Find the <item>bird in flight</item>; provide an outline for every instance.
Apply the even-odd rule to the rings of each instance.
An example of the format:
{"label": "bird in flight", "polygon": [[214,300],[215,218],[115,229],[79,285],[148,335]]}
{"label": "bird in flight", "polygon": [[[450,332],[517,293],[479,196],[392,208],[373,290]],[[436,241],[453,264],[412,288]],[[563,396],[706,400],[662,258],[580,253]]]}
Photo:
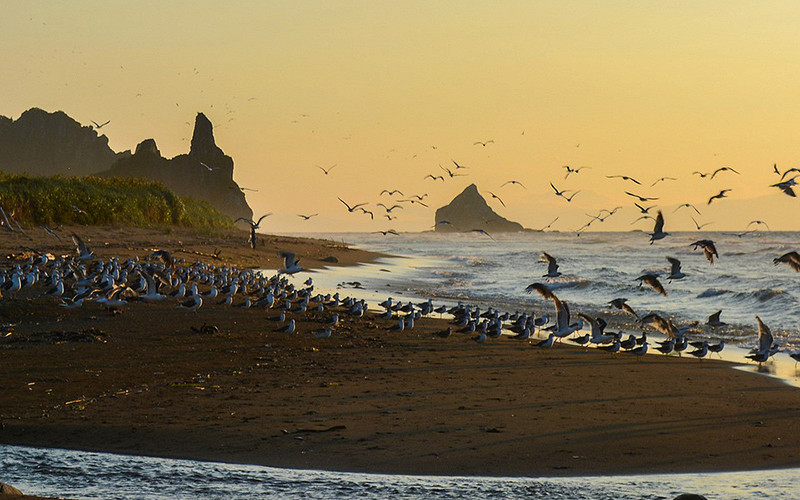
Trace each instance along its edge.
{"label": "bird in flight", "polygon": [[658,279],[656,275],[648,273],[640,276],[636,278],[640,283],[640,287],[644,282],[657,292],[665,296],[668,294]]}
{"label": "bird in flight", "polygon": [[591,168],[591,167],[586,166],[582,166],[577,168],[573,168],[565,164],[562,168],[566,169],[565,180],[572,173],[579,173],[581,170]]}
{"label": "bird in flight", "polygon": [[791,197],[797,197],[792,187],[797,184],[795,180],[797,176],[795,176],[785,181],[783,181],[769,186],[772,187],[776,187],[780,189],[787,195]]}
{"label": "bird in flight", "polygon": [[697,208],[693,205],[689,203],[685,203],[680,205],[672,212],[675,213],[680,209],[685,207],[688,208],[692,208],[698,215],[702,215],[701,214]]}
{"label": "bird in flight", "polygon": [[526,189],[526,188],[521,182],[514,180],[510,180],[499,186],[502,187],[508,184],[520,185],[522,187]]}
{"label": "bird in flight", "polygon": [[659,183],[667,180],[677,180],[677,178],[669,177],[661,177],[651,184],[651,188],[652,187]]}
{"label": "bird in flight", "polygon": [[553,223],[555,223],[559,218],[560,217],[556,217],[555,219],[545,226],[538,231],[540,231],[542,232],[551,227]]}
{"label": "bird in flight", "polygon": [[507,207],[506,206],[502,199],[498,196],[492,192],[488,192],[492,197],[492,198],[496,199],[500,202],[503,207]]}
{"label": "bird in flight", "polygon": [[727,197],[726,193],[732,190],[730,189],[723,189],[718,194],[711,197],[709,199],[707,203],[709,205],[711,204],[713,200],[717,199],[721,199]]}
{"label": "bird in flight", "polygon": [[395,209],[400,208],[398,209],[402,209],[404,208],[400,205],[395,204],[391,207],[388,207],[382,203],[378,203],[377,206],[381,206],[385,209],[386,213],[390,213]]}
{"label": "bird in flight", "polygon": [[110,122],[110,120],[107,121],[102,124],[98,124],[98,123],[92,120],[92,122],[94,125],[96,129],[100,129],[109,124]]}
{"label": "bird in flight", "polygon": [[708,222],[703,224],[699,224],[693,217],[690,217],[693,221],[698,231],[700,230],[704,227],[710,224],[713,224],[713,222]]}
{"label": "bird in flight", "polygon": [[387,195],[391,196],[395,194],[399,194],[400,196],[404,196],[404,194],[399,190],[389,190],[383,189],[379,194],[379,196],[385,194],[389,194]]}
{"label": "bird in flight", "polygon": [[706,239],[697,241],[691,244],[695,250],[699,247],[703,249],[704,254],[708,261],[712,264],[714,263],[714,257],[719,257],[713,241]]}
{"label": "bird in flight", "polygon": [[626,194],[633,197],[638,199],[640,202],[644,203],[648,201],[654,201],[659,199],[660,198],[648,197],[643,197],[630,192],[625,191],[625,195]]}
{"label": "bird in flight", "polygon": [[633,182],[638,185],[642,185],[639,181],[634,178],[628,176],[622,175],[613,175],[609,176],[606,176],[606,178],[620,178],[624,180]]}
{"label": "bird in flight", "polygon": [[472,144],[475,145],[481,145],[485,148],[487,144],[490,144],[494,143],[494,140],[490,139],[491,140],[483,141],[477,141]]}
{"label": "bird in flight", "polygon": [[360,203],[353,206],[352,207],[347,203],[343,200],[341,198],[337,197],[339,201],[343,203],[346,206],[348,211],[352,213],[357,209],[360,207],[367,205],[367,203]]}
{"label": "bird in flight", "polygon": [[458,164],[456,161],[451,159],[452,162],[455,166],[457,171],[459,169],[464,169],[469,168]]}
{"label": "bird in flight", "polygon": [[245,222],[250,225],[253,229],[258,229],[260,228],[260,224],[264,218],[268,217],[268,216],[272,215],[272,213],[268,213],[264,215],[262,215],[255,223],[252,219],[242,218],[243,217],[238,218],[235,222],[237,222],[240,220]]}
{"label": "bird in flight", "polygon": [[320,214],[317,213],[309,215],[299,214],[298,213],[298,217],[300,217],[304,219],[304,220],[308,220]]}
{"label": "bird in flight", "polygon": [[633,204],[639,209],[642,214],[646,214],[648,213],[650,209],[654,208],[656,206],[644,207],[636,203]]}
{"label": "bird in flight", "polygon": [[695,171],[694,170],[693,175],[698,175],[702,178],[705,178],[711,175],[711,173],[705,173],[697,171]]}
{"label": "bird in flight", "polygon": [[750,221],[746,227],[746,230],[750,228],[751,225],[762,225],[766,227],[769,232],[770,230],[770,229],[766,222],[765,222],[761,220],[752,220],[754,221]]}
{"label": "bird in flight", "polygon": [[653,233],[650,234],[651,237],[650,242],[651,246],[654,241],[661,239],[670,234],[663,231],[664,223],[663,213],[659,210],[656,218]]}
{"label": "bird in flight", "polygon": [[496,241],[489,233],[482,229],[473,229],[469,232],[474,232],[485,235],[494,241]]}
{"label": "bird in flight", "polygon": [[734,169],[730,167],[725,166],[715,170],[711,175],[711,179],[713,179],[717,174],[722,172],[729,171],[735,173],[735,174],[740,175],[740,173]]}
{"label": "bird in flight", "polygon": [[448,169],[449,168],[444,167],[441,165],[439,165],[440,169],[441,169],[448,174],[450,178],[453,178],[457,176],[465,176],[465,174],[461,174],[455,173]]}
{"label": "bird in flight", "polygon": [[322,170],[325,175],[328,175],[330,171],[334,168],[335,168],[336,164],[333,165],[327,169],[323,168],[322,166],[316,165],[320,170]]}
{"label": "bird in flight", "polygon": [[564,194],[567,192],[571,192],[571,190],[566,190],[560,191],[555,187],[553,183],[550,183],[550,185],[553,189],[555,192],[556,196],[562,197],[563,198],[569,202],[570,202],[579,191],[574,192],[571,196],[568,197]]}
{"label": "bird in flight", "polygon": [[442,176],[435,176],[431,174],[429,174],[425,176],[424,179],[430,178],[435,181],[437,180],[441,180],[444,181],[444,177]]}
{"label": "bird in flight", "polygon": [[786,253],[779,257],[773,259],[773,264],[785,263],[797,272],[800,272],[800,254],[794,250],[790,252]]}
{"label": "bird in flight", "polygon": [[389,234],[394,235],[399,235],[399,234],[396,230],[392,229],[390,229],[386,231],[380,231],[382,230],[376,231],[374,232],[379,233],[380,233],[385,236]]}

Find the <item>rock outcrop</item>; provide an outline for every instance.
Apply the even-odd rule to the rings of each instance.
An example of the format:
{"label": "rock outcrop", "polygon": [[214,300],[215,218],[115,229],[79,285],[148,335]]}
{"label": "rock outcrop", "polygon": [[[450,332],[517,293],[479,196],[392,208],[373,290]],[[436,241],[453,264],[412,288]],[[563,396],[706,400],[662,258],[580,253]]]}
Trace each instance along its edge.
{"label": "rock outcrop", "polygon": [[129,151],[122,153],[116,153],[108,146],[108,138],[104,135],[99,135],[92,126],[83,126],[62,111],[51,113],[38,108],[32,108],[24,112],[16,121],[0,115],[0,170],[11,173],[45,176],[53,175],[82,176],[96,173],[107,169],[119,158],[130,155]]}
{"label": "rock outcrop", "polygon": [[499,215],[490,208],[485,200],[480,194],[475,184],[471,184],[447,205],[438,209],[435,214],[435,232],[463,232],[481,229],[490,233],[495,232],[515,232],[525,230],[521,224],[506,219]]}
{"label": "rock outcrop", "polygon": [[163,158],[154,139],[146,139],[137,146],[134,155],[119,160],[113,164],[109,170],[100,175],[107,176],[143,178],[161,182],[179,195],[206,201],[223,213],[234,219],[241,217],[252,219],[252,212],[241,189],[233,179],[234,161],[216,145],[213,134],[213,125],[203,113],[197,113],[190,152],[170,159]]}

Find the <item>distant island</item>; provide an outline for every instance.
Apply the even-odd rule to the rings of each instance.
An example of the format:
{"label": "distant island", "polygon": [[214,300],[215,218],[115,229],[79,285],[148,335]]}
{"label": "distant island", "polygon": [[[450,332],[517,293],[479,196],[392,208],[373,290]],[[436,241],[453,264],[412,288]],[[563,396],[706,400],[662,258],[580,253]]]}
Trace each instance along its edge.
{"label": "distant island", "polygon": [[509,220],[501,216],[491,209],[478,190],[476,184],[471,184],[458,195],[447,205],[436,210],[435,217],[435,232],[468,232],[479,228],[488,232],[517,232],[527,230],[521,224]]}

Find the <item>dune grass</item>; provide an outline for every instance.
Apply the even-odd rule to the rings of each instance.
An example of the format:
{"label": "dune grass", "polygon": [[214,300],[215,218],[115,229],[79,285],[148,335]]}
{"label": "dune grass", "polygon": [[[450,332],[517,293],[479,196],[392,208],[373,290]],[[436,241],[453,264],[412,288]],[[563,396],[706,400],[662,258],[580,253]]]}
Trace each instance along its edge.
{"label": "dune grass", "polygon": [[160,183],[137,178],[63,177],[35,177],[0,173],[0,207],[23,226],[69,224],[103,225],[128,225],[144,227],[171,225],[202,229],[220,229],[233,227],[233,221],[206,202],[180,197]]}

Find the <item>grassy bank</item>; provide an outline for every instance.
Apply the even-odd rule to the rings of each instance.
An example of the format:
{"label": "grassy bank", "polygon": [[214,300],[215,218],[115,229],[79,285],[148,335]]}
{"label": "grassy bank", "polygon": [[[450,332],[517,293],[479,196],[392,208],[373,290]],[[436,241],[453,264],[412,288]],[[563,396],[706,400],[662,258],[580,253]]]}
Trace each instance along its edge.
{"label": "grassy bank", "polygon": [[144,227],[170,225],[204,229],[232,228],[233,224],[230,218],[222,214],[206,202],[180,197],[159,183],[142,179],[126,178],[103,178],[91,176],[78,178],[52,177],[33,177],[7,174],[0,172],[0,205],[6,213],[23,226],[44,225],[115,225],[120,224]]}

